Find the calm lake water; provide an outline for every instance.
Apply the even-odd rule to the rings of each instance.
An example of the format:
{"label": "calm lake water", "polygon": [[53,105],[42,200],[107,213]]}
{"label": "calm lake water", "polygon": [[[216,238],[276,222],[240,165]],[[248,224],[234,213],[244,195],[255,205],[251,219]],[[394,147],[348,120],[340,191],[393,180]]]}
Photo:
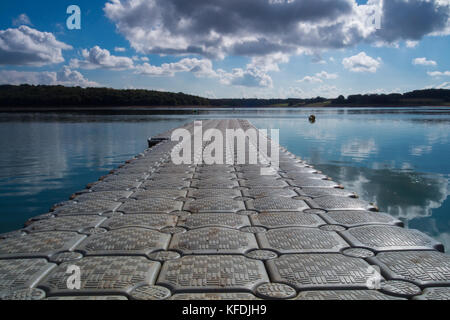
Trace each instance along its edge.
{"label": "calm lake water", "polygon": [[[205,110],[197,114],[117,115],[43,114],[0,114],[0,233],[21,228],[28,218],[47,212],[53,203],[66,200],[73,193],[83,188],[126,160],[146,149],[147,138],[195,119],[224,118],[246,118],[260,128],[280,128],[280,143],[349,189],[355,191],[365,200],[376,203],[381,210],[399,218],[410,228],[418,229],[432,236],[450,248],[450,201],[449,197],[450,159],[450,108],[427,108],[363,109],[323,109],[317,110],[277,109]],[[317,114],[317,123],[310,124],[307,117],[312,113]]]}

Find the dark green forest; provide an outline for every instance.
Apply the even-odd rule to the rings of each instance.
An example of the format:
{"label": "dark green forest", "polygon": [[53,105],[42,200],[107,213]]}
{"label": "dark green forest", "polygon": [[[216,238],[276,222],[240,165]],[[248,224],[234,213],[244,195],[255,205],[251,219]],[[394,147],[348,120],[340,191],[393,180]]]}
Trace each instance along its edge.
{"label": "dark green forest", "polygon": [[357,95],[351,95],[346,99],[342,96],[338,97],[337,99],[333,100],[333,104],[363,105],[367,105],[371,104],[376,105],[414,105],[445,104],[450,102],[450,90],[444,89],[427,89],[425,90],[418,90],[401,94],[396,93],[390,94],[379,94]]}
{"label": "dark green forest", "polygon": [[173,93],[145,90],[120,90],[105,88],[88,88],[56,86],[36,86],[24,85],[18,86],[4,85],[0,87],[0,107],[56,107],[75,106],[79,107],[110,106],[203,106],[210,105],[210,100],[182,93]]}
{"label": "dark green forest", "polygon": [[149,107],[160,106],[185,106],[200,107],[204,106],[221,107],[298,107],[315,105],[320,106],[408,106],[431,105],[450,105],[450,90],[440,89],[419,90],[402,94],[387,94],[351,95],[346,98],[342,95],[335,99],[328,99],[320,97],[312,99],[209,99],[182,93],[174,93],[146,90],[120,90],[108,88],[89,88],[54,86],[40,86],[24,85],[16,86],[3,84],[0,88],[0,108],[7,109],[18,107],[36,108],[55,107],[108,107],[145,106]]}

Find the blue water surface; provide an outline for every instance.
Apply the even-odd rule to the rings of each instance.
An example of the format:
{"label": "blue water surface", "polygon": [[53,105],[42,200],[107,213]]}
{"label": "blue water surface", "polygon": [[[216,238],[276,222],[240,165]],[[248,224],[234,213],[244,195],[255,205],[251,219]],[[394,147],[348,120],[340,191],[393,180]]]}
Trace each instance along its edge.
{"label": "blue water surface", "polygon": [[[126,160],[143,151],[147,144],[147,138],[190,121],[215,118],[245,118],[261,129],[280,129],[280,143],[349,189],[357,192],[361,198],[377,204],[381,210],[397,217],[404,221],[407,227],[421,230],[450,247],[450,203],[449,199],[450,157],[450,108],[427,108],[393,108],[261,109],[232,109],[206,110],[176,114],[164,111],[156,115],[21,114],[0,114],[0,233],[21,228],[28,218],[47,212],[52,204],[66,200],[73,193],[80,190]],[[311,113],[317,115],[317,121],[312,125],[307,118]]]}

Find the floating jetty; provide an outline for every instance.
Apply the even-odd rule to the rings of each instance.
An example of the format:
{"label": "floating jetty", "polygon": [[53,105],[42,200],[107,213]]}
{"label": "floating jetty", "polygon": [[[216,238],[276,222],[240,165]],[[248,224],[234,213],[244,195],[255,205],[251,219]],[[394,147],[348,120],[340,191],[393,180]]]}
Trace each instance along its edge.
{"label": "floating jetty", "polygon": [[[279,168],[270,175],[261,176],[261,168],[272,166],[268,161],[257,164],[238,164],[234,158],[223,164],[174,164],[170,155],[180,147],[178,141],[171,141],[172,130],[149,140],[149,149],[71,197],[70,201],[55,205],[50,212],[30,219],[22,229],[0,236],[0,299],[101,300],[106,299],[171,300],[245,300],[262,299],[333,300],[450,299],[450,256],[443,253],[443,245],[419,231],[403,229],[401,222],[388,214],[378,212],[375,206],[361,199],[283,148],[279,147]],[[203,122],[203,131],[213,128],[225,133],[226,129],[256,129],[246,120],[209,120]],[[192,122],[183,128],[195,136],[197,128]],[[257,151],[249,138],[247,156]],[[199,160],[198,150],[192,148],[193,158]]]}

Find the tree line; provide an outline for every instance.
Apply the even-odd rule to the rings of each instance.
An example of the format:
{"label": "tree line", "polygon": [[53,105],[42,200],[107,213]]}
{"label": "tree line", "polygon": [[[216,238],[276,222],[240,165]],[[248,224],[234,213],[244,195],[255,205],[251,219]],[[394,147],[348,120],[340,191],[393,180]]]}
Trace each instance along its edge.
{"label": "tree line", "polygon": [[361,105],[368,106],[437,105],[450,104],[450,90],[444,89],[434,89],[418,90],[406,93],[351,95],[346,98],[342,95],[335,99],[328,99],[321,97],[309,99],[211,99],[180,93],[175,93],[147,90],[122,90],[107,88],[85,88],[75,87],[32,85],[0,85],[0,107],[91,107],[100,106],[104,107],[129,106],[188,106],[199,107],[203,106],[224,107],[265,107],[269,106],[276,107],[299,107],[322,103],[325,106],[356,106]]}
{"label": "tree line", "polygon": [[0,87],[0,106],[7,107],[27,107],[90,106],[202,106],[211,105],[208,99],[181,93],[174,93],[146,90],[119,90],[107,88],[89,88],[54,86],[42,86],[22,85],[18,86],[4,85]]}
{"label": "tree line", "polygon": [[407,105],[421,105],[434,104],[436,105],[450,103],[450,90],[446,89],[427,89],[423,90],[417,90],[401,94],[397,93],[389,94],[381,94],[351,95],[346,98],[343,95],[331,101],[336,105],[400,105],[398,106]]}

